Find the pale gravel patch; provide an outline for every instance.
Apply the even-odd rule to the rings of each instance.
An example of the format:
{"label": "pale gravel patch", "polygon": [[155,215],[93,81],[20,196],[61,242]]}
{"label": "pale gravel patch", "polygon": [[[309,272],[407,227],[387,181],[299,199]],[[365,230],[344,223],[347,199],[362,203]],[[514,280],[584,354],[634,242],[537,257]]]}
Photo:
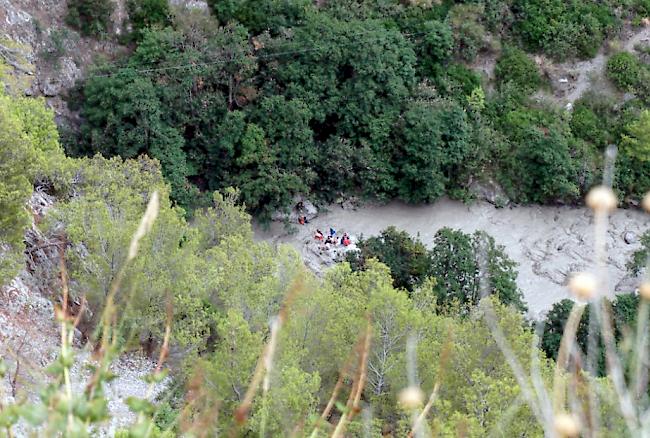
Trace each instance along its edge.
{"label": "pale gravel patch", "polygon": [[[99,427],[95,432],[100,436],[113,436],[117,430],[127,427],[136,421],[136,415],[130,411],[126,403],[127,398],[131,397],[140,398],[145,398],[149,390],[149,384],[143,379],[155,370],[156,362],[138,352],[130,352],[122,355],[110,365],[110,371],[117,377],[104,386],[105,394],[108,401],[108,407],[110,415],[110,420]],[[92,374],[87,365],[95,363],[88,351],[78,353],[77,360],[71,371],[71,377],[73,384],[73,391],[78,392],[83,391]],[[156,397],[166,390],[172,379],[168,377],[161,382],[155,385],[148,398],[149,401],[155,401]]]}

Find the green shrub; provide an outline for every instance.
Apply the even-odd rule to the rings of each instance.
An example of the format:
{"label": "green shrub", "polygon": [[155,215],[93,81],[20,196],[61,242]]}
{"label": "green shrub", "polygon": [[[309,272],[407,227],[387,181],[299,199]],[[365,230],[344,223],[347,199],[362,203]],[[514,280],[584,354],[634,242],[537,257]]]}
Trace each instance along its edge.
{"label": "green shrub", "polygon": [[487,47],[487,32],[481,21],[481,17],[483,13],[483,7],[479,4],[455,4],[449,12],[448,20],[453,30],[454,40],[454,53],[458,58],[468,62],[473,61],[481,50]]}
{"label": "green shrub", "polygon": [[497,61],[495,68],[495,75],[498,85],[508,82],[512,82],[527,93],[535,92],[541,84],[541,79],[536,64],[522,50],[512,47],[507,47],[501,56]]}
{"label": "green shrub", "polygon": [[642,68],[637,58],[632,54],[628,52],[620,52],[610,57],[607,63],[607,70],[606,70],[608,78],[613,81],[616,86],[626,92],[634,92],[641,77],[641,70]]}
{"label": "green shrub", "polygon": [[517,18],[514,27],[515,32],[529,49],[535,51],[542,51],[557,59],[564,59],[576,56],[587,58],[593,57],[603,42],[606,34],[616,26],[612,8],[600,3],[581,0],[515,0],[513,4],[513,12]]}
{"label": "green shrub", "polygon": [[168,0],[128,0],[126,6],[129,19],[132,27],[133,37],[138,41],[143,39],[143,30],[154,26],[163,27],[171,25],[170,10]]}
{"label": "green shrub", "polygon": [[452,31],[448,24],[438,21],[431,20],[426,22],[422,26],[422,30],[425,34],[422,38],[421,42],[416,47],[416,52],[418,56],[418,69],[425,74],[430,73],[438,65],[448,60],[453,51],[454,41]]}
{"label": "green shrub", "polygon": [[614,55],[608,60],[607,67],[607,75],[621,91],[634,93],[640,100],[647,104],[650,103],[650,68],[632,54],[627,52],[621,52]]}
{"label": "green shrub", "polygon": [[66,23],[72,27],[80,31],[82,35],[87,36],[103,37],[109,34],[111,29],[111,15],[114,9],[114,3],[110,0],[70,0],[68,3],[68,10],[66,18]]}
{"label": "green shrub", "polygon": [[235,21],[240,23],[256,34],[270,29],[275,34],[282,27],[289,27],[305,18],[308,12],[313,9],[313,3],[309,0],[294,0],[290,1],[282,0],[207,0],[209,8],[222,25]]}
{"label": "green shrub", "polygon": [[448,228],[443,228],[436,233],[431,254],[433,265],[431,273],[436,280],[436,295],[440,306],[451,306],[458,304],[464,307],[471,307],[477,304],[485,293],[498,296],[499,300],[506,305],[511,305],[521,311],[526,311],[522,293],[516,283],[517,272],[515,268],[517,264],[508,257],[503,246],[496,244],[494,238],[481,231],[470,234]]}
{"label": "green shrub", "polygon": [[500,157],[501,161],[499,179],[512,198],[521,202],[533,202],[538,203],[563,201],[568,202],[575,201],[580,192],[576,163],[572,156],[575,140],[571,135],[568,123],[555,112],[538,109],[520,108],[505,115],[502,120],[502,130],[511,140],[511,149],[501,152]]}
{"label": "green shrub", "polygon": [[[544,330],[541,342],[541,347],[546,353],[547,357],[556,359],[558,353],[563,332],[571,310],[576,304],[573,300],[565,299],[553,305],[544,320]],[[609,305],[611,305],[615,339],[619,343],[623,338],[624,333],[635,329],[638,312],[638,307],[640,302],[639,297],[633,294],[620,294]],[[577,328],[576,337],[576,342],[582,354],[586,357],[589,340],[589,322],[594,304],[588,304],[585,308]],[[596,332],[595,345],[597,349],[595,356],[596,360],[596,374],[604,377],[607,373],[605,359],[605,350],[600,333]],[[625,359],[625,355],[620,356]]]}
{"label": "green shrub", "polygon": [[616,108],[616,100],[598,93],[588,92],[583,95],[579,100],[575,102],[571,118],[570,124],[573,135],[594,145],[598,150],[615,141],[619,134],[618,124],[619,112]]}
{"label": "green shrub", "polygon": [[354,270],[364,270],[368,260],[375,258],[390,267],[394,287],[406,289],[411,292],[425,281],[431,274],[433,261],[429,252],[424,245],[417,237],[413,238],[405,231],[400,231],[391,226],[382,231],[379,236],[374,236],[367,239],[360,239],[357,245],[359,251],[347,253],[347,260]]}
{"label": "green shrub", "polygon": [[439,65],[435,68],[434,84],[439,93],[444,96],[448,96],[458,102],[462,102],[466,101],[466,96],[470,95],[474,89],[481,87],[481,76],[476,72],[459,63],[452,63],[445,66]]}

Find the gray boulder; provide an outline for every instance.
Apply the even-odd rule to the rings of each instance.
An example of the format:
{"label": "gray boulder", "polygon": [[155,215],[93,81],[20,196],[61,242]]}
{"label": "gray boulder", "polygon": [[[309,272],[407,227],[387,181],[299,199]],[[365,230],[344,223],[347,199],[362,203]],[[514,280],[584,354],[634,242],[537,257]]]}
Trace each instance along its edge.
{"label": "gray boulder", "polygon": [[479,199],[484,200],[498,207],[506,207],[510,202],[510,200],[501,186],[491,178],[471,181],[469,185],[469,191]]}
{"label": "gray boulder", "polygon": [[[318,214],[318,209],[312,202],[302,196],[295,196],[289,212],[277,211],[272,215],[272,220],[278,222],[283,222],[287,221],[292,222],[297,222],[300,216],[304,214],[308,221],[314,219]],[[298,212],[297,205],[302,202],[302,211]]]}

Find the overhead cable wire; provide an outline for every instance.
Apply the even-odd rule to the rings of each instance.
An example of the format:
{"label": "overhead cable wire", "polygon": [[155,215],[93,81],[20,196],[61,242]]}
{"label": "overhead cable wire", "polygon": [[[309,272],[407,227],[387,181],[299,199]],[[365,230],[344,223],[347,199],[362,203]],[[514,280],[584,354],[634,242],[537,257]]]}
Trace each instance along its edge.
{"label": "overhead cable wire", "polygon": [[[143,74],[176,70],[180,70],[188,68],[197,68],[223,64],[229,64],[241,61],[230,59],[217,59],[212,61],[197,63],[189,63],[160,67],[156,67],[140,69],[130,69],[136,73]],[[322,50],[330,49],[318,46],[299,50],[279,52],[259,55],[245,55],[244,58],[253,58],[257,60],[262,60],[278,58],[285,56],[302,54]],[[113,72],[97,74],[88,74],[86,78],[94,77],[99,78],[111,77],[119,74],[122,69],[129,69],[128,64],[121,67],[117,70]],[[421,36],[429,32],[417,32],[419,33],[400,34],[407,38]],[[347,47],[358,43],[356,40],[351,42],[336,45],[336,47]],[[370,31],[366,32],[347,36],[348,38],[352,38],[370,33]],[[379,41],[387,37],[384,35],[379,35],[374,41]],[[101,64],[98,69],[102,69]],[[371,38],[368,42],[373,41]]]}

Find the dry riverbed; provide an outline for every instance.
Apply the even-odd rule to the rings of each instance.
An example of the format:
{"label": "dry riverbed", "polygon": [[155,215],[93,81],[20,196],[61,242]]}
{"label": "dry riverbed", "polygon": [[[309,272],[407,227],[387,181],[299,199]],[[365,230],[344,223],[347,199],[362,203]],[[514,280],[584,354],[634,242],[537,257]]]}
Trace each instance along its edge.
{"label": "dry riverbed", "polygon": [[[290,243],[300,252],[308,266],[318,273],[327,267],[314,249],[312,236],[317,227],[326,232],[331,225],[339,232],[347,232],[354,236],[371,236],[392,225],[419,237],[427,245],[431,245],[435,234],[441,227],[450,227],[468,232],[483,230],[493,236],[499,244],[504,246],[508,255],[518,263],[518,283],[524,294],[531,316],[538,317],[556,302],[569,297],[566,285],[568,275],[572,272],[591,269],[593,262],[593,217],[589,209],[573,207],[528,206],[508,208],[497,208],[486,202],[476,202],[470,205],[446,199],[429,205],[415,206],[394,202],[384,205],[369,205],[353,210],[331,205],[329,212],[322,213],[308,224],[297,228],[297,232],[290,234],[281,223],[273,223],[268,231],[255,226],[256,239],[277,243]],[[634,291],[639,281],[628,274],[626,264],[634,251],[640,248],[639,237],[650,228],[650,216],[635,209],[620,209],[611,214],[607,240],[610,295]]]}

